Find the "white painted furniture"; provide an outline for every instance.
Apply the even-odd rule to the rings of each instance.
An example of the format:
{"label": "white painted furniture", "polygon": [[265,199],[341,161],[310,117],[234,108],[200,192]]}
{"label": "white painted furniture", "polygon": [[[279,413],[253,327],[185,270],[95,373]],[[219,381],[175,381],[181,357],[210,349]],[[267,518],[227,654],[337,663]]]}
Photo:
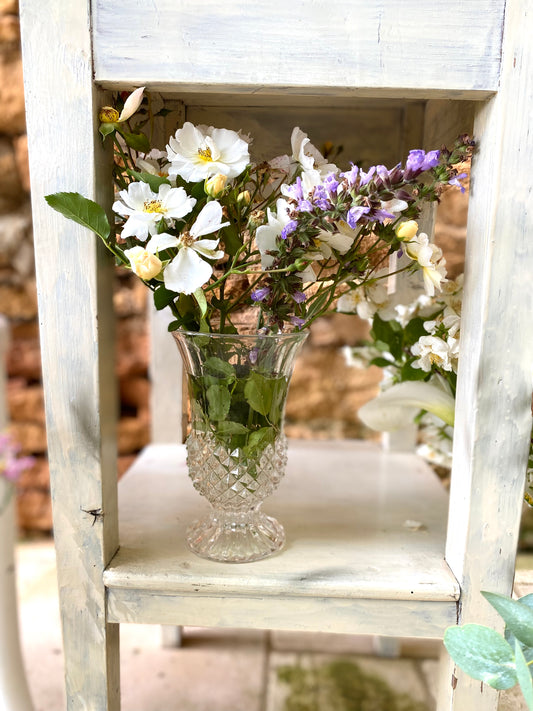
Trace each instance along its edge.
{"label": "white painted furniture", "polygon": [[[240,3],[194,3],[189,0],[94,0],[47,0],[46,4],[23,0],[21,7],[42,346],[69,710],[117,711],[119,707],[118,628],[122,622],[247,626],[441,637],[447,625],[460,621],[497,622],[478,592],[483,588],[506,593],[511,591],[531,416],[533,338],[529,338],[533,265],[533,220],[531,208],[533,21],[529,0],[437,0],[429,5],[410,0]],[[281,556],[237,567],[199,561],[184,550],[180,530],[196,505],[183,481],[183,451],[177,445],[155,444],[146,450],[120,489],[120,537],[117,499],[110,262],[91,235],[46,208],[43,194],[72,189],[98,200],[109,200],[109,156],[102,151],[95,116],[109,89],[131,89],[140,85],[168,94],[192,121],[232,118],[238,124],[248,116],[274,147],[282,124],[322,127],[328,138],[341,109],[345,138],[363,137],[363,145],[393,139],[401,154],[423,138],[427,149],[473,125],[480,147],[473,168],[454,467],[447,534],[443,496],[423,464],[411,455],[385,454],[364,444],[334,444],[292,449],[286,491],[294,491],[290,508],[280,492],[272,506],[288,525],[289,545]],[[460,674],[444,655],[438,711],[495,711],[497,694]],[[419,518],[426,528],[410,532],[401,522]]]}

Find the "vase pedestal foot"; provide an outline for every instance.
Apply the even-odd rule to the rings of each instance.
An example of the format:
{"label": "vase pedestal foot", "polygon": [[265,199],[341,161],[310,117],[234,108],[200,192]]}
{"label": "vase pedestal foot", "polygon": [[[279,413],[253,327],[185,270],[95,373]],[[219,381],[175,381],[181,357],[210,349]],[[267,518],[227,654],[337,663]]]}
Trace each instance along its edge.
{"label": "vase pedestal foot", "polygon": [[214,511],[202,519],[194,522],[187,528],[187,542],[190,548],[196,555],[213,560],[224,562],[242,563],[254,561],[267,557],[278,551],[283,547],[285,540],[285,533],[283,527],[276,519],[261,512],[222,512]]}

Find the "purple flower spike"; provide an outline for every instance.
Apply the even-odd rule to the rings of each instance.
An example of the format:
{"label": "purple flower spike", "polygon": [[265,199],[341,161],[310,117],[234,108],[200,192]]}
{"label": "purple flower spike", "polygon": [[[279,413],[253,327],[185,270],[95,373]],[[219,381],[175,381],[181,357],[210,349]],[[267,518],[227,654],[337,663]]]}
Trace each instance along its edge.
{"label": "purple flower spike", "polygon": [[252,365],[254,365],[257,363],[258,355],[259,351],[258,348],[252,348],[249,353],[249,360]]}
{"label": "purple flower spike", "polygon": [[300,201],[304,199],[301,177],[297,177],[295,183],[291,185],[282,185],[282,194],[287,197],[296,201]]}
{"label": "purple flower spike", "polygon": [[358,166],[352,164],[350,171],[345,172],[341,173],[341,177],[346,179],[350,187],[353,187],[355,185],[359,170]]}
{"label": "purple flower spike", "polygon": [[315,209],[314,208],[313,204],[308,200],[307,199],[303,199],[298,202],[298,210],[301,212],[311,212]]}
{"label": "purple flower spike", "polygon": [[440,150],[433,150],[426,153],[423,163],[422,170],[427,170],[437,166],[439,164],[440,156]]}
{"label": "purple flower spike", "polygon": [[449,185],[455,186],[460,188],[461,193],[465,193],[465,188],[460,182],[460,180],[466,178],[468,174],[464,173],[461,173],[454,177],[449,180]]}
{"label": "purple flower spike", "polygon": [[267,298],[271,291],[270,287],[261,287],[251,292],[251,297],[252,301],[256,302],[260,302]]}
{"label": "purple flower spike", "polygon": [[291,295],[295,302],[299,304],[304,302],[306,299],[306,294],[300,291],[298,291]]}
{"label": "purple flower spike", "polygon": [[373,166],[365,173],[364,171],[360,171],[360,185],[363,186],[367,184],[371,181],[374,176],[376,172],[376,168],[377,167]]}
{"label": "purple flower spike", "polygon": [[288,235],[295,231],[297,227],[298,224],[296,220],[290,220],[287,224],[282,230],[280,235],[283,240],[287,239]]}
{"label": "purple flower spike", "polygon": [[295,316],[291,316],[290,318],[290,322],[295,326],[300,329],[305,323],[305,319]]}
{"label": "purple flower spike", "polygon": [[415,178],[422,172],[438,165],[440,157],[440,151],[437,150],[431,151],[426,154],[424,150],[420,149],[410,150],[406,163],[404,174],[404,179],[409,180]]}
{"label": "purple flower spike", "polygon": [[314,205],[320,209],[326,210],[330,210],[333,206],[329,199],[329,196],[324,185],[317,185],[313,191],[312,201]]}
{"label": "purple flower spike", "polygon": [[324,180],[324,186],[326,190],[329,195],[336,195],[339,184],[339,182],[335,173],[329,173]]}
{"label": "purple flower spike", "polygon": [[355,229],[356,226],[361,217],[366,214],[370,211],[370,207],[357,206],[359,207],[353,207],[349,210],[347,214],[346,221],[350,228]]}

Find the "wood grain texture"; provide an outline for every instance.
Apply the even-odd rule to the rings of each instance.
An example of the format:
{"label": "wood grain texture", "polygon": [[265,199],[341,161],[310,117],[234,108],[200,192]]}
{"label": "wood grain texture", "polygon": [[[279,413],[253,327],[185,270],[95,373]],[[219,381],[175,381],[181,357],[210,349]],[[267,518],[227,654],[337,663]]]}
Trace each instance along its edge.
{"label": "wood grain texture", "polygon": [[[498,94],[478,110],[474,130],[480,148],[473,164],[468,229],[465,284],[454,449],[447,559],[461,584],[462,622],[479,622],[501,628],[502,622],[480,595],[481,590],[511,594],[531,426],[531,394],[533,386],[533,341],[531,334],[533,255],[532,171],[533,139],[531,124],[533,57],[533,15],[529,2],[509,0],[507,4],[501,82]],[[450,684],[452,671],[449,667],[439,711],[451,709],[481,709],[491,711],[497,707],[496,695],[456,671],[459,680],[453,693]]]}
{"label": "wood grain texture", "polygon": [[111,263],[95,236],[52,211],[44,201],[44,195],[62,190],[77,191],[92,199],[109,200],[109,156],[104,156],[94,122],[100,99],[92,84],[90,21],[85,0],[50,0],[44,7],[31,1],[20,3],[24,67],[41,342],[53,508],[66,668],[68,711],[92,709],[115,711],[119,709],[118,626],[106,623],[102,569],[117,548],[115,404],[111,287]]}
{"label": "wood grain texture", "polygon": [[213,90],[236,93],[308,93],[324,96],[328,93],[391,96],[450,96],[454,93],[464,96],[487,95],[497,89],[501,46],[501,28],[505,3],[501,0],[438,0],[425,6],[414,0],[384,0],[378,3],[369,3],[362,0],[317,0],[301,3],[288,3],[283,0],[246,4],[233,0],[224,3],[206,0],[199,5],[191,0],[154,0],[149,7],[141,0],[96,0],[93,12],[96,81],[108,86],[135,85],[196,91],[209,87]]}
{"label": "wood grain texture", "polygon": [[215,624],[217,605],[225,610],[223,625],[289,628],[298,604],[303,609],[296,629],[341,629],[345,625],[371,632],[371,624],[377,624],[376,633],[384,634],[394,615],[390,610],[398,608],[397,633],[430,636],[446,621],[455,621],[458,585],[443,561],[447,498],[442,486],[428,467],[414,455],[382,453],[377,446],[359,442],[338,441],[326,443],[290,442],[288,473],[277,492],[264,504],[265,511],[278,517],[286,528],[287,544],[281,554],[250,564],[222,564],[198,558],[186,548],[185,527],[208,508],[187,477],[184,446],[156,445],[148,447],[119,485],[121,547],[103,575],[109,591],[110,616],[113,620],[189,624],[196,614],[200,624]]}

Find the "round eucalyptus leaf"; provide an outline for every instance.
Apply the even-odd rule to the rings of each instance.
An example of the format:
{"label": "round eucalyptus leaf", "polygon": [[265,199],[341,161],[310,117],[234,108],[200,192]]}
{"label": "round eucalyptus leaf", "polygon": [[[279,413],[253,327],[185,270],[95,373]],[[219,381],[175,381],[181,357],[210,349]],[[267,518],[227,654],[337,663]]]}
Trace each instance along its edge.
{"label": "round eucalyptus leaf", "polygon": [[501,635],[490,628],[475,624],[468,624],[458,627],[451,627],[446,630],[444,638],[445,647],[456,664],[470,676],[500,690],[513,687],[518,681],[513,650]]}
{"label": "round eucalyptus leaf", "polygon": [[496,593],[482,592],[483,595],[496,610],[504,620],[508,629],[511,631],[516,638],[529,647],[533,647],[533,610],[527,604]]}

